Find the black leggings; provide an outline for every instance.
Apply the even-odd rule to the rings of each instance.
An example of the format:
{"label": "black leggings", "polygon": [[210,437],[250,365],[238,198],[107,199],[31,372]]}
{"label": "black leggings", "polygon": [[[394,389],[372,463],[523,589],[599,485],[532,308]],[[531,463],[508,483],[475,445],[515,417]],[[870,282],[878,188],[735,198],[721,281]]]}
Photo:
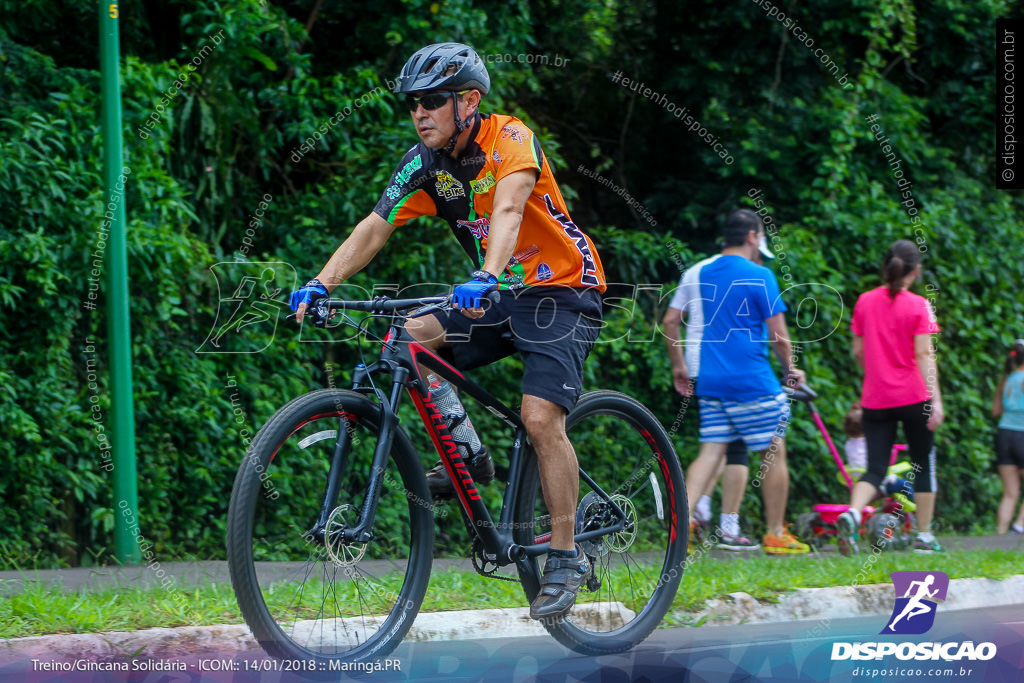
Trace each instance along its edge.
{"label": "black leggings", "polygon": [[917,492],[935,492],[936,488],[934,441],[934,432],[926,427],[930,414],[930,401],[884,409],[863,409],[863,429],[867,444],[867,470],[859,479],[879,487],[886,474],[890,461],[892,449],[896,441],[897,424],[902,423],[914,471],[907,473],[905,477]]}

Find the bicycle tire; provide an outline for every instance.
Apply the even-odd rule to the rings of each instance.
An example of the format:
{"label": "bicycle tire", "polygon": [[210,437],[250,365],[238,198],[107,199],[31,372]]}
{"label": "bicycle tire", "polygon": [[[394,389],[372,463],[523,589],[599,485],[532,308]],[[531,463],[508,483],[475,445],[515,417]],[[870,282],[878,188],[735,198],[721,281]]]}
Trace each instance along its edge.
{"label": "bicycle tire", "polygon": [[[582,543],[594,566],[594,576],[601,584],[580,589],[575,607],[563,618],[540,620],[548,632],[566,647],[592,656],[627,651],[646,638],[662,621],[674,599],[686,565],[688,530],[688,515],[683,472],[668,434],[650,411],[634,399],[618,392],[604,390],[585,393],[567,418],[567,432],[580,462],[598,485],[634,520],[633,530]],[[525,465],[523,486],[516,504],[514,535],[519,544],[539,543],[551,530],[540,486],[536,456],[531,450]],[[577,513],[577,534],[611,508],[581,480],[581,500]],[[531,602],[540,591],[541,557],[518,561],[517,566],[525,595]]]}
{"label": "bicycle tire", "polygon": [[428,584],[432,561],[433,514],[422,464],[407,435],[399,428],[395,432],[373,529],[375,537],[367,543],[317,542],[306,535],[319,515],[336,438],[344,427],[349,443],[348,458],[330,532],[358,522],[380,424],[380,405],[350,390],[325,389],[300,396],[280,409],[258,432],[249,447],[235,480],[228,513],[227,554],[232,584],[242,615],[266,653],[281,659],[314,662],[314,671],[336,671],[331,661],[350,662],[379,658],[391,652],[407,633],[421,605]]}

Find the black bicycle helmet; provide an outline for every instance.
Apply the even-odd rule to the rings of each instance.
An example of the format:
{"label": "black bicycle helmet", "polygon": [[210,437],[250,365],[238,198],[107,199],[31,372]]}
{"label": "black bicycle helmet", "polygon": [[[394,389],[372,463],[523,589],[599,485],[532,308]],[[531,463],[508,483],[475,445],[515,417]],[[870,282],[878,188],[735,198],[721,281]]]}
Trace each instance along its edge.
{"label": "black bicycle helmet", "polygon": [[[490,78],[483,61],[474,49],[465,44],[448,42],[432,44],[418,50],[404,65],[394,90],[395,94],[424,91],[458,91],[477,88],[484,96],[489,92]],[[454,64],[457,68],[451,69]]]}
{"label": "black bicycle helmet", "polygon": [[[475,88],[485,95],[489,92],[490,78],[482,59],[470,46],[459,43],[436,43],[420,49],[406,62],[397,80],[394,93],[405,93],[427,91],[445,91],[456,92]],[[453,107],[455,130],[443,152],[451,154],[455,148],[459,135],[471,125],[475,114],[471,114],[464,122],[460,117],[457,106]]]}

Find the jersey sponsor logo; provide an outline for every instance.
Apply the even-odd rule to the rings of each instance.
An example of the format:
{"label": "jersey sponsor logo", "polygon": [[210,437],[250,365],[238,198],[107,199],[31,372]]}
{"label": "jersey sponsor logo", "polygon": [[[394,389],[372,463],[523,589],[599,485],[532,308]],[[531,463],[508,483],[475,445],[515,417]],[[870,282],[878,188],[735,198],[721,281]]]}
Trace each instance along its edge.
{"label": "jersey sponsor logo", "polygon": [[511,266],[517,265],[527,260],[540,253],[541,250],[536,245],[532,245],[512,254],[509,264]]}
{"label": "jersey sponsor logo", "polygon": [[386,195],[389,199],[393,200],[397,200],[402,194],[400,187],[396,185],[390,185],[386,190]]}
{"label": "jersey sponsor logo", "polygon": [[503,277],[502,282],[510,289],[515,289],[523,287],[525,284],[525,280],[522,275],[511,273],[505,273]]}
{"label": "jersey sponsor logo", "polygon": [[492,172],[488,171],[484,177],[470,183],[473,192],[477,194],[486,194],[492,187],[496,185],[496,181]]}
{"label": "jersey sponsor logo", "polygon": [[538,264],[537,273],[537,279],[540,281],[545,281],[552,278],[553,272],[549,265],[545,263]]}
{"label": "jersey sponsor logo", "polygon": [[462,184],[449,173],[445,171],[439,171],[436,175],[436,179],[435,188],[439,197],[444,198],[447,202],[456,198],[465,196],[465,192]]}
{"label": "jersey sponsor logo", "polygon": [[412,175],[418,170],[422,168],[423,164],[422,156],[418,153],[415,158],[408,162],[395,176],[395,181],[397,185],[403,185],[408,182]]}
{"label": "jersey sponsor logo", "polygon": [[597,270],[596,263],[585,235],[571,220],[568,216],[555,207],[549,194],[544,194],[545,204],[550,216],[559,223],[566,234],[573,242],[581,256],[582,268],[580,283],[585,286],[600,286],[600,282],[597,276]]}
{"label": "jersey sponsor logo", "polygon": [[473,221],[457,220],[457,224],[470,230],[471,234],[478,240],[482,239],[489,234],[489,217],[484,217]]}
{"label": "jersey sponsor logo", "polygon": [[522,145],[527,136],[526,132],[522,128],[512,125],[507,125],[502,128],[501,135],[501,139],[509,139],[513,140],[519,144]]}

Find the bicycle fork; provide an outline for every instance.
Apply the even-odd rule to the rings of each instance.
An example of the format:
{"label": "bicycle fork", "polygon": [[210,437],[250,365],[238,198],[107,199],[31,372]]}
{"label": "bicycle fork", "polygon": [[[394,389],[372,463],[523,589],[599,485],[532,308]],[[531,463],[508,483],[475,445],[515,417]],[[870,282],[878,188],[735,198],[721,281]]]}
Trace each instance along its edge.
{"label": "bicycle fork", "polygon": [[[374,535],[372,529],[396,426],[398,422],[397,410],[409,371],[400,367],[394,369],[391,397],[386,397],[378,389],[380,429],[374,453],[359,523],[355,528],[344,528],[340,541],[344,543],[365,543],[373,540]],[[339,419],[339,427],[328,475],[324,498],[316,524],[308,535],[325,545],[329,541],[325,536],[328,520],[332,512],[336,509],[351,447],[354,429],[343,414]],[[364,368],[359,368],[354,379],[354,389],[360,389],[362,378],[368,374]]]}

